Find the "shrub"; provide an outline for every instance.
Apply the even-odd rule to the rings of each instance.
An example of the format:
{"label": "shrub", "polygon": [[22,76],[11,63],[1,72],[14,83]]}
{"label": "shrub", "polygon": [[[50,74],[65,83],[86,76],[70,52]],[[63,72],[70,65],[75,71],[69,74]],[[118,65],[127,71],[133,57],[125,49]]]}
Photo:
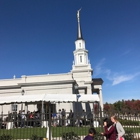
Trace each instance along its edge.
{"label": "shrub", "polygon": [[43,138],[36,135],[32,135],[31,139],[29,140],[43,140]]}
{"label": "shrub", "polygon": [[13,137],[10,135],[6,135],[4,134],[0,136],[0,140],[12,140]]}
{"label": "shrub", "polygon": [[61,134],[62,138],[62,140],[80,140],[80,136],[79,138],[78,135],[73,132],[66,132],[65,134],[65,132]]}
{"label": "shrub", "polygon": [[119,120],[122,125],[128,125],[131,126],[129,125],[134,126],[139,126],[139,121],[126,120]]}
{"label": "shrub", "polygon": [[125,135],[124,136],[125,140],[134,140],[133,130],[126,130]]}
{"label": "shrub", "polygon": [[98,132],[97,131],[95,137],[94,135],[94,140],[102,140],[103,136]]}

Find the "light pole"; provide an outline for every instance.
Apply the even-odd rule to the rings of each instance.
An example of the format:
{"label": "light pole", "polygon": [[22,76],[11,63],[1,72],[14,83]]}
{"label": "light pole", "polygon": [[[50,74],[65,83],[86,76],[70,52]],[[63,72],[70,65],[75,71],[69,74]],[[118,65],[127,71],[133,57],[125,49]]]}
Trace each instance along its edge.
{"label": "light pole", "polygon": [[78,86],[77,82],[74,86],[75,90],[75,92],[77,99],[77,104],[78,102]]}
{"label": "light pole", "polygon": [[78,85],[77,83],[74,85],[76,97],[77,100],[76,105],[76,116],[77,124],[79,125],[78,112]]}
{"label": "light pole", "polygon": [[[25,91],[23,89],[21,92],[22,97],[23,96],[24,96]],[[23,104],[22,102],[21,111],[23,111]]]}

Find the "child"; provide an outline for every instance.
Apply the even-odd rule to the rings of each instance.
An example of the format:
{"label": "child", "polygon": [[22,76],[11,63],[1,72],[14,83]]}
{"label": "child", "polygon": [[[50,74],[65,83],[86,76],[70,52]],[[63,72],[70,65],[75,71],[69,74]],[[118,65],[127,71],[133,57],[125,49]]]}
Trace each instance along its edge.
{"label": "child", "polygon": [[83,139],[86,140],[94,140],[94,136],[96,133],[95,129],[94,128],[90,128],[88,132],[89,134]]}

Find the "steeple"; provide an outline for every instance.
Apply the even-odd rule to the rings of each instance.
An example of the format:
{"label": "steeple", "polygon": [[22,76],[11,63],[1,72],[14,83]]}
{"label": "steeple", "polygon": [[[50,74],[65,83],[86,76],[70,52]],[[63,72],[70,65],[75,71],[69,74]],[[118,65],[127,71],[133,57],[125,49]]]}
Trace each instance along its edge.
{"label": "steeple", "polygon": [[81,7],[77,12],[78,29],[78,33],[77,40],[75,42],[75,51],[73,52],[74,56],[73,66],[72,71],[78,70],[79,71],[84,70],[88,71],[92,71],[91,67],[90,62],[88,59],[88,50],[86,50],[85,45],[85,41],[82,36],[82,33],[80,23],[80,15]]}
{"label": "steeple", "polygon": [[77,12],[77,16],[78,26],[77,39],[78,40],[79,39],[83,39],[82,34],[82,32],[80,24],[80,12],[82,8],[80,8]]}

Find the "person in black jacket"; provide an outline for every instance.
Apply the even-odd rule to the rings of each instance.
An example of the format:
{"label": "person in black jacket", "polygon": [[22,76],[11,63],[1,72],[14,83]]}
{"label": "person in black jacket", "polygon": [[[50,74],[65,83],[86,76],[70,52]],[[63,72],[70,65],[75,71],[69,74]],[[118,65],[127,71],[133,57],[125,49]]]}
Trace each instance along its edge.
{"label": "person in black jacket", "polygon": [[64,109],[63,108],[61,113],[62,117],[62,125],[65,126],[66,113]]}
{"label": "person in black jacket", "polygon": [[71,109],[68,117],[70,121],[70,126],[74,126],[74,113],[72,111]]}

